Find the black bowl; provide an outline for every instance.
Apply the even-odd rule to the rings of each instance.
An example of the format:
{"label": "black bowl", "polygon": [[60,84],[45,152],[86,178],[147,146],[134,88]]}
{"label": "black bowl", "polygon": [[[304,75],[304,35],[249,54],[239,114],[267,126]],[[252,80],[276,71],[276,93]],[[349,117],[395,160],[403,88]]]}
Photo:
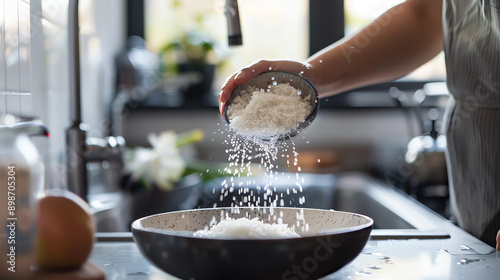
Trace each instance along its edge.
{"label": "black bowl", "polygon": [[[262,208],[240,208],[236,213],[232,213],[230,208],[217,208],[192,210],[173,212],[150,216],[136,220],[132,225],[132,231],[135,241],[143,255],[152,263],[164,272],[183,279],[253,279],[317,279],[335,272],[351,261],[361,252],[369,238],[373,222],[371,218],[353,213],[325,210],[294,208]],[[192,233],[205,227],[213,218],[220,219],[222,210],[232,218],[246,217],[257,217],[264,221],[273,221],[273,216],[282,214],[283,222],[289,225],[296,225],[296,232],[303,237],[297,238],[262,239],[213,239],[193,237]],[[305,231],[304,221],[296,218],[302,214],[309,226],[309,232]]]}

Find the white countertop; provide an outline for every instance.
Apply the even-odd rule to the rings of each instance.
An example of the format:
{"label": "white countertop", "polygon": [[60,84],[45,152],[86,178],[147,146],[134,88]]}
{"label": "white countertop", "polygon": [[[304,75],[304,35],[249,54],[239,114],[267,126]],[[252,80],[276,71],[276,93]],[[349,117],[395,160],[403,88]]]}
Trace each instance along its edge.
{"label": "white countertop", "polygon": [[[336,187],[344,186],[352,190],[370,184],[368,189],[363,187],[363,191],[369,191],[369,194],[379,202],[394,210],[400,216],[404,216],[415,228],[403,229],[373,229],[370,239],[358,257],[340,270],[322,279],[454,279],[500,279],[500,252],[464,231],[449,221],[438,215],[411,198],[392,189],[375,183],[359,175],[352,176],[348,175],[340,178]],[[103,269],[106,273],[107,279],[178,279],[155,268],[141,253],[133,241],[131,233],[97,233],[98,241],[95,245],[90,261]],[[299,271],[288,277],[289,280],[308,279],[305,274],[301,276]],[[387,216],[387,214],[377,216],[379,220],[395,219],[395,216]]]}
{"label": "white countertop", "polygon": [[[377,240],[377,230],[374,230],[374,235],[357,258],[352,262],[340,270],[324,278],[329,279],[482,279],[500,279],[500,251],[497,251],[448,222],[443,222],[443,229],[450,233],[450,238],[438,239],[399,239]],[[149,263],[143,256],[131,238],[131,233],[109,234],[109,236],[100,240],[110,240],[97,242],[89,260],[106,271],[106,279],[178,279],[164,273]]]}

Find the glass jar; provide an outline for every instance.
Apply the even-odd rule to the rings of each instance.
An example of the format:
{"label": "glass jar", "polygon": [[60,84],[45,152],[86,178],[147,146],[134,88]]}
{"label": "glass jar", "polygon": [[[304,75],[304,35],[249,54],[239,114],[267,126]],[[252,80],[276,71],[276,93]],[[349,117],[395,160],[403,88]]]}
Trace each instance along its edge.
{"label": "glass jar", "polygon": [[28,135],[46,134],[45,127],[39,122],[33,119],[17,118],[8,115],[0,120],[0,242],[0,279],[25,279],[29,278],[34,259],[36,228],[36,193],[42,189],[44,173],[43,163],[35,146],[30,139]]}

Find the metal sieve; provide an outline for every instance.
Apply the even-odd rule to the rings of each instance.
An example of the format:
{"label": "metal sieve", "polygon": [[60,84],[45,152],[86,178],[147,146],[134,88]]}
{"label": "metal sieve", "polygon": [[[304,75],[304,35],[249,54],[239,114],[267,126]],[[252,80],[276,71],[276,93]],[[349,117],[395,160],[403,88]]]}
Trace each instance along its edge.
{"label": "metal sieve", "polygon": [[[233,99],[237,96],[242,94],[242,90],[252,86],[262,89],[266,89],[270,86],[278,84],[288,83],[295,88],[301,91],[301,97],[304,98],[311,96],[310,100],[312,107],[310,114],[294,129],[286,134],[276,135],[278,141],[285,141],[297,135],[306,129],[316,116],[319,108],[319,98],[315,88],[311,82],[301,76],[287,72],[269,71],[270,72],[265,72],[253,78],[248,82],[235,88],[224,109],[224,117],[228,125],[230,122],[228,114],[228,109],[231,105]],[[266,138],[265,140],[269,140],[272,138]]]}

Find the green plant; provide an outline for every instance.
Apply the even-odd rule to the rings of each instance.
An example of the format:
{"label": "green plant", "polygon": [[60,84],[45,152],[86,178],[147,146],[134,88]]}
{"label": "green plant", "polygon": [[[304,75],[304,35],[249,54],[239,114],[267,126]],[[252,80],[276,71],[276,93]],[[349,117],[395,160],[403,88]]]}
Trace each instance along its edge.
{"label": "green plant", "polygon": [[176,58],[184,62],[189,62],[201,64],[206,64],[208,60],[208,56],[210,52],[214,51],[214,47],[215,43],[212,39],[208,34],[203,34],[201,31],[193,30],[186,33],[178,39],[172,42],[167,44],[161,49],[161,53],[177,52],[175,54],[180,56]]}
{"label": "green plant", "polygon": [[191,28],[182,33],[182,35],[172,41],[165,44],[160,50],[160,54],[163,56],[164,70],[169,73],[179,73],[179,64],[195,64],[197,68],[202,68],[206,65],[212,65],[221,66],[224,62],[227,56],[227,53],[224,49],[211,34],[207,31],[203,24],[205,15],[203,14],[196,18],[196,28]]}

